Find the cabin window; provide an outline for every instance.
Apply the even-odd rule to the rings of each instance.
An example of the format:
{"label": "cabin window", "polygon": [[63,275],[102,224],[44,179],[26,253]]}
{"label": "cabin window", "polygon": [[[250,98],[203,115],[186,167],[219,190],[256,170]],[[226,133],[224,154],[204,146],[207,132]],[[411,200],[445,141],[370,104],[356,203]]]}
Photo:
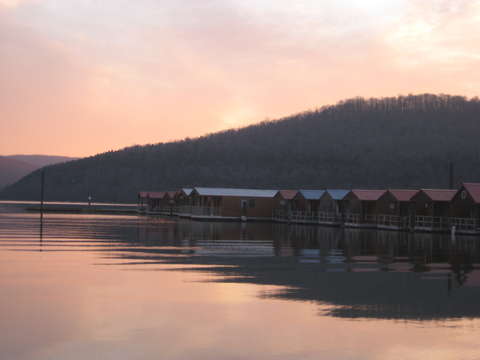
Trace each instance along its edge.
{"label": "cabin window", "polygon": [[247,200],[241,200],[241,207],[242,209],[246,209],[247,207]]}
{"label": "cabin window", "polygon": [[464,200],[467,198],[467,193],[464,189],[461,193],[461,199]]}
{"label": "cabin window", "polygon": [[391,202],[393,203],[390,203],[390,208],[391,210],[395,210],[395,203]]}
{"label": "cabin window", "polygon": [[250,199],[249,202],[249,206],[250,208],[254,208],[255,206],[255,201],[254,199]]}

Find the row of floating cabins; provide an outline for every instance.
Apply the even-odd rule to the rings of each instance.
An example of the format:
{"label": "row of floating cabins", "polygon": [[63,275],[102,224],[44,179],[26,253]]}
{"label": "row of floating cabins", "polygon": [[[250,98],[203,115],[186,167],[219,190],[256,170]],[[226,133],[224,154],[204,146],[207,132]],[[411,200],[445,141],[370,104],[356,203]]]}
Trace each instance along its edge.
{"label": "row of floating cabins", "polygon": [[351,190],[337,189],[307,190],[276,190],[202,187],[184,188],[176,191],[154,192],[143,191],[138,193],[138,209],[140,213],[155,215],[165,215],[185,217],[201,220],[231,220],[248,221],[257,220],[319,225],[383,229],[405,231],[423,231],[432,232],[453,231],[465,234],[480,234],[480,183],[463,183],[460,189],[425,189],[415,190],[407,189],[369,190],[355,189]]}

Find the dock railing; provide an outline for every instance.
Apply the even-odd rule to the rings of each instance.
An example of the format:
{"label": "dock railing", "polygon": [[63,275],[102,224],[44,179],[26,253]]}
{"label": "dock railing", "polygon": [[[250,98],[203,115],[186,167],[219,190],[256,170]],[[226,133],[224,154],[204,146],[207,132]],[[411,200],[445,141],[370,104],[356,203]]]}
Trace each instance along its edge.
{"label": "dock railing", "polygon": [[338,214],[331,212],[319,212],[318,215],[318,222],[320,223],[335,224],[339,224],[341,221],[341,216]]}
{"label": "dock railing", "polygon": [[409,217],[403,217],[395,215],[386,215],[380,214],[382,215],[377,215],[377,225],[381,227],[389,227],[401,229],[405,229],[408,228],[409,221]]}
{"label": "dock railing", "polygon": [[356,224],[376,224],[377,222],[377,216],[375,215],[363,215],[356,213],[349,213],[344,215],[344,221],[345,223]]}
{"label": "dock railing", "polygon": [[422,216],[415,216],[415,229],[420,230],[428,230],[439,231],[446,230],[450,228],[449,219],[445,217]]}
{"label": "dock railing", "polygon": [[360,223],[360,214],[354,213],[348,213],[344,215],[344,221],[345,223],[358,224]]}
{"label": "dock railing", "polygon": [[459,231],[476,232],[480,230],[479,228],[480,226],[478,220],[474,218],[449,218],[449,227],[455,226],[456,230]]}
{"label": "dock railing", "polygon": [[288,212],[282,209],[274,209],[272,213],[272,219],[275,221],[286,222],[289,220],[288,213]]}

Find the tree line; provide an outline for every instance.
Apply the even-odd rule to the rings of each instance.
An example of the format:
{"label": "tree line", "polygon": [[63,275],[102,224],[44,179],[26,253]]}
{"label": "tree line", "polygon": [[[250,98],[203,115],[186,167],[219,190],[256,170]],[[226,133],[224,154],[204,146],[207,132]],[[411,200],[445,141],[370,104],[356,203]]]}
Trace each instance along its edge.
{"label": "tree line", "polygon": [[[90,193],[96,201],[134,201],[139,190],[167,190],[191,186],[228,186],[281,188],[424,187],[448,187],[449,164],[453,162],[455,169],[455,181],[480,181],[480,150],[478,138],[480,131],[480,99],[459,96],[425,94],[372,99],[356,98],[342,101],[337,104],[242,128],[228,130],[193,139],[125,148],[70,162],[46,167],[46,198],[50,200],[85,200]],[[37,199],[39,191],[39,171],[36,171],[4,190],[0,197],[11,199]]]}

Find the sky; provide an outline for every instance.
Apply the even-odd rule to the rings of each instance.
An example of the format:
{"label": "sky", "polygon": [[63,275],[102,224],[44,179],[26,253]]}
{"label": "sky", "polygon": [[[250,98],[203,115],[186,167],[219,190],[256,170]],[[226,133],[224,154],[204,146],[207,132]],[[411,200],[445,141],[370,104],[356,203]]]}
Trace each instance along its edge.
{"label": "sky", "polygon": [[424,93],[445,93],[470,97],[480,95],[480,0],[173,0],[0,0],[0,155],[21,153],[85,156],[133,145],[171,141],[278,118],[358,96],[377,97]]}

